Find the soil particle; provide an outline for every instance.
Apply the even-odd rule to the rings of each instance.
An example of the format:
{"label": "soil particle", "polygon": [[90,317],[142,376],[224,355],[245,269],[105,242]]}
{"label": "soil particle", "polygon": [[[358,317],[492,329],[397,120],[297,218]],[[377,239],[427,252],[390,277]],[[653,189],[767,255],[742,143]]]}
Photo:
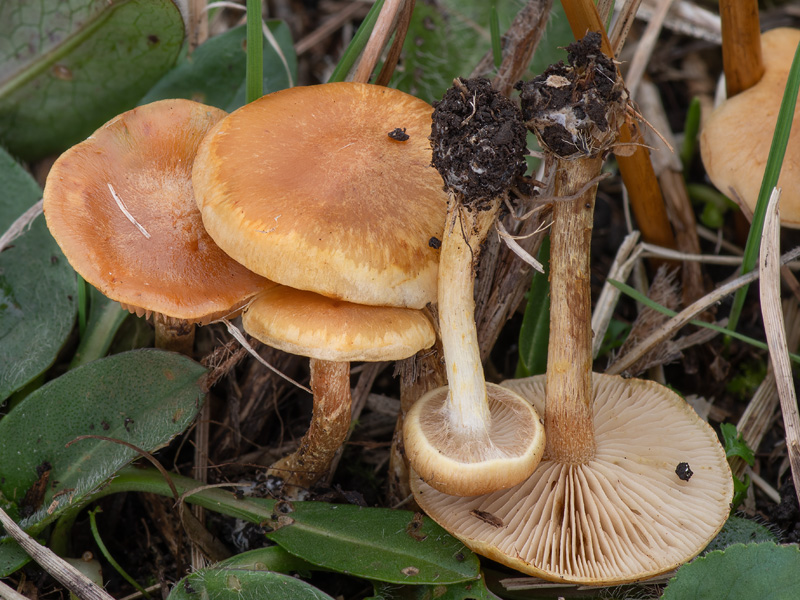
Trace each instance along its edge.
{"label": "soil particle", "polygon": [[523,116],[528,125],[537,135],[542,145],[561,157],[592,155],[607,148],[615,140],[619,120],[623,118],[628,96],[619,78],[613,61],[601,52],[601,38],[598,33],[590,32],[581,40],[575,42],[567,47],[569,65],[560,62],[547,68],[543,74],[528,82],[520,82],[515,86],[521,92],[520,99]]}
{"label": "soil particle", "polygon": [[693,475],[693,471],[691,470],[690,465],[686,462],[681,462],[676,466],[675,472],[679,479],[683,481],[689,481]]}
{"label": "soil particle", "polygon": [[442,176],[447,188],[461,195],[463,204],[479,210],[491,200],[505,193],[525,171],[526,129],[517,106],[492,88],[490,81],[481,78],[471,79],[459,78],[435,106],[431,138],[433,153],[432,164]]}

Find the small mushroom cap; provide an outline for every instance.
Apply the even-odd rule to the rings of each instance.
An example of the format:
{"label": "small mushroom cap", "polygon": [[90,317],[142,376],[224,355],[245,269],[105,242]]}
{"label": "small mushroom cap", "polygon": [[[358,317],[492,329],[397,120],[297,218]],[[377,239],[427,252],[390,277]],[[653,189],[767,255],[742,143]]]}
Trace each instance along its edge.
{"label": "small mushroom cap", "polygon": [[[639,581],[669,570],[696,556],[721,528],[728,516],[733,492],[731,473],[715,432],[677,394],[653,382],[594,373],[593,377],[596,456],[586,464],[562,464],[544,458],[531,477],[515,487],[483,496],[460,498],[440,493],[414,476],[411,481],[415,498],[426,513],[473,550],[517,570],[549,580],[595,585],[605,585]],[[545,376],[505,382],[544,411]],[[687,463],[693,474],[686,482],[675,471],[680,463]]]}
{"label": "small mushroom cap", "polygon": [[188,321],[206,322],[225,315],[271,283],[246,269],[225,254],[206,233],[194,199],[191,180],[192,164],[201,139],[226,113],[218,109],[187,100],[164,100],[139,107],[115,117],[89,137],[60,156],[49,173],[44,192],[44,211],[49,229],[73,267],[82,277],[108,297],[137,312],[153,312]]}
{"label": "small mushroom cap", "polygon": [[[753,210],[756,204],[790,67],[800,39],[800,29],[778,28],[764,33],[761,38],[765,71],[761,80],[754,86],[727,100],[712,113],[705,124],[700,138],[702,159],[711,180],[721,192],[733,198],[738,197]],[[796,107],[790,136],[778,184],[782,189],[780,204],[781,222],[784,226],[800,228],[800,110]]]}
{"label": "small mushroom cap", "polygon": [[449,390],[447,386],[430,391],[419,399],[407,414],[404,423],[404,447],[410,463],[419,476],[439,491],[456,496],[474,496],[514,486],[527,478],[539,464],[545,447],[544,422],[532,405],[514,391],[486,382],[486,388],[491,419],[487,440],[477,433],[459,434],[447,426],[446,401]]}
{"label": "small mushroom cap", "polygon": [[[254,271],[279,283],[362,304],[401,306],[420,308],[435,300],[439,252],[430,238],[441,239],[446,215],[446,197],[440,175],[430,165],[431,105],[402,92],[381,86],[356,83],[337,83],[287,89],[263,97],[230,114],[204,141],[196,161],[193,178],[198,203],[208,232],[229,255]],[[389,133],[405,129],[406,140]]]}
{"label": "small mushroom cap", "polygon": [[398,360],[411,356],[420,350],[431,346],[435,340],[435,331],[430,321],[421,311],[397,307],[384,307],[360,305],[285,286],[277,286],[260,294],[247,308],[243,315],[243,326],[247,332],[266,344],[290,353],[328,361],[373,361]]}

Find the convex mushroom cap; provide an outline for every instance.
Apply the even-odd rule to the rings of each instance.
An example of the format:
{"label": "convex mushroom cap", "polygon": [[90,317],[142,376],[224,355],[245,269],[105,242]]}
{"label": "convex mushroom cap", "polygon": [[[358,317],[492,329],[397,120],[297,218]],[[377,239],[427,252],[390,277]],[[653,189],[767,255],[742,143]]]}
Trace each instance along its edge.
{"label": "convex mushroom cap", "polygon": [[234,112],[207,136],[198,154],[192,179],[206,230],[225,251],[248,268],[278,283],[361,304],[422,308],[436,299],[436,280],[439,256],[437,240],[441,239],[447,209],[440,175],[431,166],[430,134],[432,106],[395,89],[360,83],[334,83],[283,90],[263,97]]}
{"label": "convex mushroom cap", "polygon": [[[727,100],[712,113],[705,124],[700,138],[702,159],[710,179],[721,192],[735,199],[740,199],[753,211],[756,204],[788,75],[800,37],[800,29],[779,28],[763,33],[761,40],[765,72],[760,81],[754,86]],[[800,118],[800,111],[795,107],[793,125],[778,185],[783,191],[780,202],[781,223],[786,226],[800,228]]]}
{"label": "convex mushroom cap", "polygon": [[327,361],[387,361],[404,359],[434,344],[435,334],[431,321],[421,311],[413,309],[361,305],[326,297],[315,293],[278,285],[258,295],[243,313],[243,325],[245,330],[263,343],[290,353]]}
{"label": "convex mushroom cap", "polygon": [[[560,463],[545,457],[529,479],[513,488],[482,496],[461,498],[440,493],[416,477],[411,478],[415,498],[426,513],[473,550],[517,570],[549,580],[595,585],[608,585],[642,580],[669,570],[696,556],[721,528],[728,517],[733,490],[730,469],[715,433],[677,394],[653,382],[595,373],[593,379],[596,456],[583,464]],[[532,401],[539,411],[545,412],[545,375],[502,383]],[[687,479],[685,467],[677,468],[684,462],[694,474]]]}
{"label": "convex mushroom cap", "polygon": [[205,232],[192,190],[191,170],[197,148],[208,131],[227,114],[223,110],[186,100],[165,100],[141,106],[114,118],[85,140],[61,155],[50,171],[44,191],[44,211],[50,231],[77,272],[102,293],[140,315],[154,313],[191,322],[206,322],[224,316],[272,283],[246,269],[225,254]]}

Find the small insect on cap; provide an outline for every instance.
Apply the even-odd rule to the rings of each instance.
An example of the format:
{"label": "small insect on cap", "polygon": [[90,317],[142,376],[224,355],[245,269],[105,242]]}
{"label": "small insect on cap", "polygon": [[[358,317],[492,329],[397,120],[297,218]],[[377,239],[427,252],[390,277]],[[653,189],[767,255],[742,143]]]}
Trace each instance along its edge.
{"label": "small insect on cap", "polygon": [[[779,28],[765,32],[761,38],[765,72],[760,81],[754,86],[725,101],[713,112],[704,125],[700,138],[702,159],[710,179],[722,193],[734,199],[738,198],[754,211],[762,181],[784,90],[796,48],[800,42],[800,29]],[[795,107],[794,120],[778,184],[782,189],[780,204],[781,224],[788,227],[800,228],[800,157],[800,111]]]}
{"label": "small insect on cap", "polygon": [[[733,491],[730,469],[715,432],[674,392],[653,382],[594,373],[593,378],[596,456],[584,464],[559,463],[545,457],[529,479],[515,487],[481,496],[461,498],[444,494],[417,479],[411,479],[415,499],[425,512],[474,551],[520,571],[548,580],[595,585],[607,585],[638,581],[668,571],[697,555],[722,527],[728,517]],[[545,413],[545,375],[502,383],[531,401],[538,410]],[[683,468],[676,472],[679,463],[686,463],[692,474]]]}
{"label": "small insect on cap", "polygon": [[138,314],[156,313],[193,322],[205,322],[223,316],[272,283],[251,272],[225,254],[206,233],[192,193],[191,168],[201,139],[226,113],[218,109],[187,100],[165,100],[141,106],[115,117],[89,137],[60,156],[49,173],[44,192],[44,211],[50,231],[77,272],[102,293]]}
{"label": "small insect on cap", "polygon": [[430,165],[431,105],[408,94],[381,86],[356,83],[337,83],[287,89],[263,97],[230,114],[202,143],[192,176],[205,227],[218,244],[228,253],[250,269],[284,285],[362,304],[420,308],[435,300],[439,252],[428,243],[433,236],[441,240],[446,212],[446,197],[440,175]]}
{"label": "small insect on cap", "polygon": [[383,361],[404,359],[434,344],[435,334],[432,324],[422,311],[397,307],[367,306],[329,298],[315,293],[283,286],[277,286],[259,295],[247,308],[243,315],[243,326],[247,332],[263,343],[290,353],[328,361]]}

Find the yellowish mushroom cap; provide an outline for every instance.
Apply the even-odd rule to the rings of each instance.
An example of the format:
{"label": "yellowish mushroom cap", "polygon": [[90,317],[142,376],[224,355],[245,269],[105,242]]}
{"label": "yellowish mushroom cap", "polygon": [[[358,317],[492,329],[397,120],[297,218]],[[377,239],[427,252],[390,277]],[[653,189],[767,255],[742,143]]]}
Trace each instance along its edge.
{"label": "yellowish mushroom cap", "polygon": [[442,236],[446,211],[446,197],[440,175],[430,165],[431,105],[395,89],[361,83],[335,83],[287,89],[263,97],[230,114],[204,141],[195,164],[193,180],[205,227],[218,244],[230,255],[250,269],[282,284],[361,304],[422,308],[435,300],[439,254],[437,242]]}
{"label": "yellowish mushroom cap", "polygon": [[459,432],[447,426],[448,420],[445,414],[447,396],[450,390],[447,386],[432,390],[419,399],[409,411],[404,421],[404,447],[410,463],[419,477],[439,491],[456,496],[476,496],[494,490],[508,488],[525,480],[540,462],[545,446],[544,425],[539,413],[516,392],[491,383],[486,383],[487,400],[491,420],[487,431]]}
{"label": "yellowish mushroom cap", "polygon": [[328,361],[380,361],[399,360],[411,356],[420,350],[431,346],[435,340],[435,332],[430,320],[419,310],[402,308],[360,305],[285,286],[276,286],[259,295],[248,307],[243,315],[243,325],[245,330],[263,343],[290,353]]}
{"label": "yellowish mushroom cap", "polygon": [[[709,117],[700,136],[702,159],[711,180],[720,191],[730,197],[740,199],[753,211],[756,204],[790,67],[800,39],[800,29],[778,28],[764,33],[761,39],[765,73],[756,85],[725,101]],[[800,109],[795,108],[793,124],[778,185],[782,190],[780,202],[781,224],[789,227],[800,228]]]}
{"label": "yellowish mushroom cap", "polygon": [[206,322],[227,314],[272,283],[246,269],[224,253],[205,232],[192,190],[191,171],[197,148],[208,131],[227,114],[223,110],[186,100],[164,100],[136,108],[112,119],[84,141],[62,154],[50,171],[44,191],[44,211],[49,229],[77,273],[108,297],[141,314],[152,312],[192,322]]}
{"label": "yellowish mushroom cap", "polygon": [[[514,487],[482,496],[461,498],[440,493],[414,476],[411,482],[416,501],[434,519],[473,550],[517,570],[549,580],[594,585],[607,585],[638,581],[668,571],[697,555],[721,528],[728,516],[733,492],[731,473],[715,432],[675,393],[653,382],[599,374],[593,375],[596,457],[584,464],[560,464],[545,457],[529,479]],[[545,376],[504,382],[531,401],[540,411],[544,412]],[[687,463],[693,475],[686,481],[686,469],[680,463]]]}

